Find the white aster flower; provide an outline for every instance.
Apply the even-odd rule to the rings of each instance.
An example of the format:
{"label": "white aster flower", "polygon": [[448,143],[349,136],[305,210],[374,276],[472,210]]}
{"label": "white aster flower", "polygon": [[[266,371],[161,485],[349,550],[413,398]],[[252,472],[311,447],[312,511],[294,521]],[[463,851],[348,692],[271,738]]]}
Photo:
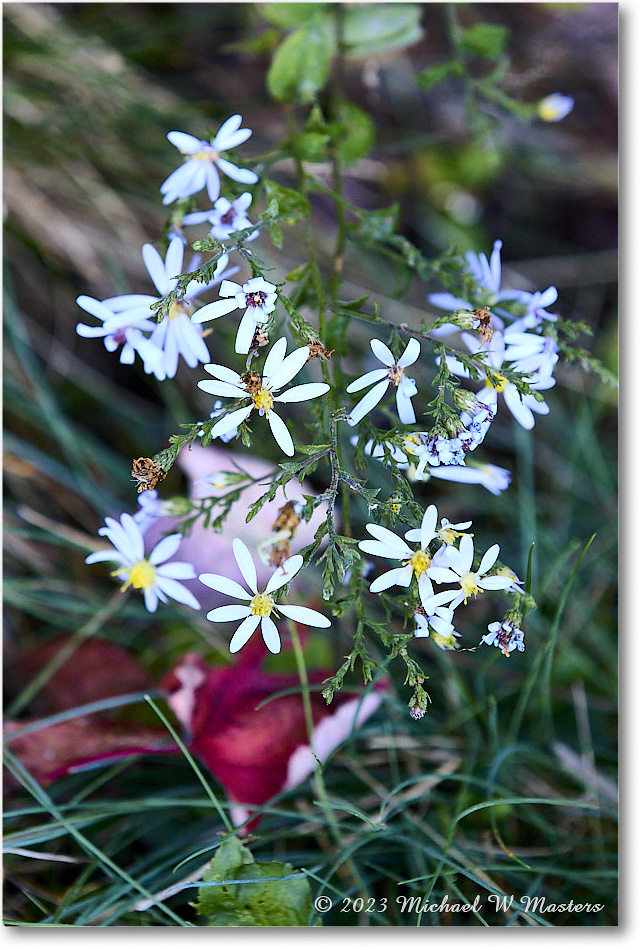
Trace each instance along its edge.
{"label": "white aster flower", "polygon": [[462,466],[446,466],[434,468],[430,471],[431,476],[443,480],[471,484],[480,484],[493,494],[498,495],[510,485],[511,479],[510,471],[488,463],[472,462],[468,465]]}
{"label": "white aster flower", "polygon": [[557,343],[553,336],[527,332],[523,332],[514,325],[503,335],[506,346],[504,354],[504,361],[514,363],[514,368],[523,373],[536,374],[545,377],[552,377],[554,367],[559,360]]}
{"label": "white aster flower", "polygon": [[167,603],[169,597],[196,610],[200,608],[199,600],[178,580],[193,579],[197,575],[192,565],[186,562],[165,563],[176,553],[183,539],[179,533],[165,537],[154,547],[149,556],[145,558],[143,532],[132,516],[124,512],[119,522],[109,516],[105,520],[105,527],[100,528],[98,533],[107,537],[114,548],[98,551],[88,556],[85,563],[92,564],[101,561],[110,560],[118,562],[120,566],[112,573],[124,582],[121,591],[131,587],[143,591],[146,608],[150,612],[155,612],[159,601]]}
{"label": "white aster flower", "polygon": [[249,593],[238,583],[222,575],[206,573],[199,575],[199,580],[205,585],[221,593],[229,595],[246,603],[215,608],[207,614],[207,619],[216,622],[239,620],[243,621],[234,633],[229,648],[231,653],[235,653],[245,645],[259,625],[266,646],[274,654],[280,653],[281,643],[277,627],[270,615],[279,613],[291,620],[315,627],[324,628],[331,626],[331,620],[309,607],[276,604],[272,595],[280,588],[289,583],[302,567],[304,557],[295,554],[272,574],[263,592],[258,592],[256,568],[250,553],[243,541],[237,538],[233,542],[233,552],[240,571],[249,589]]}
{"label": "white aster flower", "polygon": [[511,652],[516,649],[520,652],[525,651],[524,637],[524,633],[511,622],[505,620],[502,622],[497,621],[488,625],[489,633],[483,637],[480,642],[489,645],[497,647],[501,650],[504,655],[508,657]]}
{"label": "white aster flower", "polygon": [[487,577],[487,572],[494,566],[501,548],[498,544],[492,545],[482,557],[480,564],[476,571],[472,570],[474,555],[474,544],[471,535],[464,534],[460,541],[459,548],[447,547],[449,567],[431,565],[428,569],[429,576],[439,583],[448,583],[455,582],[459,584],[459,588],[442,591],[434,595],[424,607],[429,614],[438,606],[449,604],[453,611],[457,606],[485,590],[507,590],[513,583],[510,577],[495,575]]}
{"label": "white aster flower", "polygon": [[258,176],[250,170],[240,168],[222,157],[221,153],[235,148],[247,140],[252,134],[252,130],[240,128],[242,116],[234,115],[224,122],[214,138],[209,142],[197,138],[189,134],[176,131],[168,133],[167,138],[185,157],[185,163],[172,173],[161,186],[160,190],[163,195],[163,204],[169,204],[179,198],[186,197],[201,191],[205,186],[212,203],[218,199],[220,192],[220,184],[219,171],[238,182],[246,184],[252,184],[258,181]]}
{"label": "white aster flower", "polygon": [[307,401],[329,392],[329,385],[324,383],[310,383],[296,386],[279,395],[276,393],[293,379],[306,363],[309,355],[309,346],[299,347],[286,357],[287,341],[283,336],[272,347],[266,358],[262,376],[251,372],[241,376],[227,367],[215,364],[207,364],[205,368],[215,379],[198,381],[199,388],[213,395],[241,399],[249,399],[248,405],[226,414],[211,430],[211,438],[227,434],[248,418],[253,409],[257,409],[260,415],[265,415],[276,442],[288,456],[294,455],[294,444],[287,428],[274,409],[274,403],[290,403]]}
{"label": "white aster flower", "polygon": [[[219,241],[224,241],[233,233],[245,230],[252,227],[252,223],[247,217],[246,212],[252,202],[252,196],[249,192],[245,192],[237,199],[230,201],[224,197],[218,198],[211,210],[204,212],[198,212],[187,214],[183,220],[184,225],[193,225],[207,222],[211,225],[209,233]],[[244,240],[249,241],[257,237],[259,232],[256,230]]]}
{"label": "white aster flower", "polygon": [[416,638],[430,637],[442,650],[458,650],[458,645],[455,638],[460,638],[461,634],[456,631],[452,622],[454,611],[444,607],[438,607],[430,617],[426,617],[423,613],[417,612],[414,617],[416,623],[414,634]]}
{"label": "white aster flower", "polygon": [[[556,316],[546,312],[545,308],[554,302],[558,296],[556,288],[551,286],[546,291],[533,293],[526,291],[502,288],[501,252],[502,241],[496,240],[489,260],[485,254],[466,253],[467,270],[474,278],[484,298],[484,304],[491,308],[491,326],[493,330],[502,330],[504,326],[502,318],[513,321],[515,316],[501,306],[503,301],[514,301],[527,307],[526,318],[531,326],[536,326],[542,319],[555,320]],[[428,295],[427,299],[435,307],[448,311],[463,310],[473,311],[477,308],[473,303],[456,297],[449,293],[436,293]],[[447,324],[432,331],[434,336],[441,336],[460,330],[453,324]]]}
{"label": "white aster flower", "polygon": [[273,312],[276,306],[277,292],[276,286],[266,281],[261,277],[254,277],[242,286],[226,279],[220,286],[220,295],[222,299],[206,305],[195,312],[192,318],[193,323],[201,323],[218,318],[237,309],[246,308],[237,332],[235,344],[235,353],[248,353],[257,327]]}
{"label": "white aster flower", "polygon": [[573,97],[564,95],[559,93],[554,93],[538,101],[537,107],[537,113],[540,119],[547,122],[558,122],[565,118],[572,110],[574,106],[574,101]]}
{"label": "white aster flower", "polygon": [[[194,300],[196,296],[215,286],[239,268],[228,268],[229,259],[227,255],[222,255],[218,262],[212,279],[206,283],[193,280],[187,285],[183,297],[173,302],[168,313],[160,323],[153,322],[150,343],[160,351],[162,357],[158,371],[154,373],[158,379],[173,378],[177,371],[179,354],[191,368],[210,359],[209,352],[199,329],[191,324],[190,317],[195,307]],[[156,313],[152,307],[175,289],[183,269],[184,243],[180,237],[173,237],[169,244],[164,261],[152,244],[145,244],[141,252],[149,275],[161,297],[140,294],[122,295],[104,300],[103,305],[124,319],[146,318],[153,321]],[[198,265],[199,257],[191,262],[192,270]]]}
{"label": "white aster flower", "polygon": [[405,424],[414,423],[416,419],[411,399],[417,392],[415,381],[405,375],[404,370],[416,362],[420,354],[420,343],[413,337],[397,362],[390,350],[382,341],[374,339],[370,341],[371,350],[385,368],[368,372],[348,385],[346,391],[350,394],[371,386],[370,390],[351,411],[347,420],[349,425],[354,426],[380,402],[391,383],[396,387],[396,397],[397,409],[401,422]]}
{"label": "white aster flower", "polygon": [[433,595],[433,589],[428,571],[434,560],[428,550],[430,543],[436,536],[437,510],[436,506],[432,505],[425,510],[420,529],[412,529],[404,534],[408,541],[420,541],[420,546],[414,549],[390,530],[377,524],[369,523],[365,527],[375,540],[366,540],[359,542],[358,548],[366,554],[402,561],[403,566],[390,570],[379,577],[370,585],[370,592],[377,593],[395,586],[409,587],[414,576],[417,580],[420,599],[425,609],[425,604]]}
{"label": "white aster flower", "polygon": [[103,302],[85,295],[80,295],[75,302],[83,309],[103,322],[102,326],[92,326],[81,323],[76,324],[76,333],[85,338],[104,338],[105,348],[112,353],[121,345],[120,363],[133,365],[136,352],[143,360],[145,373],[162,373],[162,354],[150,341],[145,332],[153,332],[156,324],[151,320],[149,311],[134,310],[121,313],[116,313]]}

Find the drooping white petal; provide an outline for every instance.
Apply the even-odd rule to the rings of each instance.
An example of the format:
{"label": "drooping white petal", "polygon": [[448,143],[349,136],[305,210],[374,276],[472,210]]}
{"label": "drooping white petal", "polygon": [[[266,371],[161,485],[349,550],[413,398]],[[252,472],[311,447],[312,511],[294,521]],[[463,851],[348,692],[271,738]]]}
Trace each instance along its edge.
{"label": "drooping white petal", "polygon": [[387,377],[388,370],[384,368],[370,371],[355,380],[346,387],[346,393],[352,393],[357,392],[378,382]]}
{"label": "drooping white petal", "polygon": [[306,625],[321,628],[326,628],[331,626],[331,621],[326,617],[320,613],[310,608],[296,605],[278,605],[277,610],[288,618]]}
{"label": "drooping white petal", "polygon": [[277,627],[272,619],[268,616],[261,618],[261,630],[264,642],[270,652],[274,654],[279,654],[281,647],[281,642]]}
{"label": "drooping white petal", "polygon": [[240,322],[235,340],[235,352],[239,354],[245,354],[249,352],[257,325],[254,308],[248,308],[245,312]]}
{"label": "drooping white petal", "polygon": [[248,617],[251,612],[251,607],[240,604],[238,605],[227,605],[216,608],[208,612],[206,616],[208,620],[215,622],[221,622],[234,621]]}
{"label": "drooping white petal", "polygon": [[267,416],[271,431],[277,443],[285,454],[290,457],[294,455],[294,444],[290,434],[285,424],[272,409]]}
{"label": "drooping white petal", "polygon": [[144,599],[146,608],[150,613],[154,613],[157,609],[159,597],[157,590],[151,587],[144,590]]}
{"label": "drooping white petal", "polygon": [[509,383],[505,387],[503,391],[504,398],[508,409],[519,424],[528,431],[534,427],[535,421],[532,411],[524,403],[517,389],[514,385]]}
{"label": "drooping white petal", "polygon": [[[401,383],[396,390],[396,399],[397,409],[400,420],[403,424],[414,424],[416,421],[416,417],[410,396]],[[416,387],[413,391],[416,392]]]}
{"label": "drooping white petal", "polygon": [[328,392],[331,387],[327,384],[323,383],[311,384],[304,384],[294,387],[275,397],[273,401],[281,403],[293,403],[310,400],[318,397]]}
{"label": "drooping white petal", "polygon": [[149,557],[149,560],[152,565],[158,565],[168,560],[176,553],[183,539],[182,535],[177,533],[163,538],[154,548]]}
{"label": "drooping white petal", "polygon": [[203,584],[220,593],[227,594],[238,599],[247,601],[251,600],[252,595],[246,591],[235,581],[222,575],[211,573],[202,573],[198,578]]}
{"label": "drooping white petal", "polygon": [[255,594],[258,594],[257,585],[257,575],[255,566],[251,555],[245,543],[239,538],[233,539],[233,550],[236,561],[243,577],[251,591]]}
{"label": "drooping white petal", "polygon": [[236,653],[246,644],[258,626],[261,619],[259,615],[249,615],[239,626],[233,636],[229,646],[230,653]]}
{"label": "drooping white petal", "polygon": [[127,556],[112,548],[100,550],[89,555],[85,560],[85,564],[91,564],[103,561],[111,560],[122,563],[126,563],[130,560]]}
{"label": "drooping white petal", "polygon": [[350,412],[347,421],[350,426],[354,426],[376,406],[381,400],[385,394],[390,382],[386,379],[373,387]]}
{"label": "drooping white petal", "polygon": [[418,589],[422,606],[433,596],[434,592],[432,582],[428,574],[424,573],[418,578]]}
{"label": "drooping white petal", "polygon": [[395,360],[394,356],[388,347],[382,342],[376,339],[371,339],[370,344],[371,348],[376,357],[386,366],[391,367],[395,365]]}

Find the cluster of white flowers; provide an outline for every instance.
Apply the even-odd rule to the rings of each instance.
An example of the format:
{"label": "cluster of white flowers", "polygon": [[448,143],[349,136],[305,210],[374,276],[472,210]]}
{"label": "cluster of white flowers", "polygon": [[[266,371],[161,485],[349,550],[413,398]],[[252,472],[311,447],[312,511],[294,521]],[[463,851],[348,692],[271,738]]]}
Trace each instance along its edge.
{"label": "cluster of white flowers", "polygon": [[[474,355],[484,354],[487,368],[485,387],[476,394],[477,400],[496,411],[500,393],[503,397],[506,406],[519,424],[528,430],[534,427],[535,419],[534,414],[548,414],[549,405],[530,394],[520,394],[516,385],[508,380],[505,374],[506,370],[526,375],[526,381],[531,390],[538,392],[554,387],[553,370],[559,358],[555,338],[546,332],[546,326],[558,318],[546,309],[556,302],[558,294],[555,286],[537,293],[501,288],[501,241],[496,241],[489,261],[484,254],[477,255],[471,252],[466,257],[468,270],[475,279],[481,299],[479,303],[490,309],[491,338],[484,341],[469,333],[463,332],[460,336],[465,347]],[[475,304],[447,293],[434,293],[427,298],[432,305],[448,311],[475,311]],[[469,370],[456,358],[448,356],[446,360],[451,371],[463,378],[470,378]],[[517,318],[501,304],[508,302],[518,303],[525,312],[523,316]],[[459,331],[455,324],[446,324],[433,332],[437,337]]]}
{"label": "cluster of white flowers", "polygon": [[[442,518],[441,528],[437,528],[437,507],[431,504],[424,513],[420,528],[407,531],[404,540],[385,527],[371,523],[365,526],[374,539],[359,542],[359,547],[364,553],[402,562],[401,566],[392,569],[379,576],[370,585],[370,592],[378,593],[394,586],[409,587],[416,582],[419,603],[415,608],[416,637],[431,636],[442,649],[457,649],[456,638],[460,636],[455,630],[453,622],[454,609],[486,591],[521,591],[521,582],[512,570],[505,569],[491,573],[500,553],[500,544],[493,544],[482,556],[477,568],[473,569],[475,554],[472,535],[465,530],[473,525],[471,521],[453,524]],[[505,639],[492,624],[493,638],[484,637],[482,642],[505,646]],[[453,583],[457,586],[436,592],[432,582],[440,584]],[[419,543],[414,549],[407,542]]]}
{"label": "cluster of white flowers", "polygon": [[[198,381],[199,389],[217,398],[207,422],[196,423],[197,436],[228,441],[237,437],[255,408],[265,419],[278,446],[290,458],[295,452],[294,438],[275,407],[317,399],[330,391],[328,383],[309,382],[288,386],[313,356],[312,345],[299,346],[289,353],[285,335],[272,344],[259,371],[252,364],[272,333],[280,289],[255,271],[244,284],[229,279],[239,268],[229,266],[229,253],[239,249],[232,236],[243,231],[243,243],[259,236],[248,215],[253,196],[248,190],[233,200],[220,195],[220,172],[239,183],[254,184],[258,175],[232,163],[221,154],[245,142],[252,134],[235,114],[209,142],[178,131],[167,136],[186,158],[161,186],[164,205],[206,190],[213,208],[186,214],[179,226],[174,220],[164,260],[152,244],[145,244],[141,255],[158,295],[128,294],[102,300],[81,296],[77,303],[101,322],[102,326],[77,325],[79,336],[102,337],[109,352],[121,348],[120,362],[133,363],[138,353],[145,371],[160,380],[175,377],[180,356],[192,369],[201,363],[211,378]],[[511,483],[509,471],[468,457],[483,441],[496,414],[498,393],[523,427],[532,428],[535,413],[548,413],[548,406],[531,395],[523,396],[505,374],[525,374],[533,391],[551,388],[558,355],[555,339],[546,330],[557,317],[545,309],[557,299],[555,287],[539,293],[501,289],[500,241],[490,256],[469,254],[466,263],[478,286],[478,298],[472,303],[442,293],[428,298],[434,306],[469,312],[468,326],[481,334],[462,333],[463,346],[486,361],[486,384],[478,394],[461,389],[452,395],[460,415],[429,432],[404,430],[402,444],[369,441],[363,450],[374,458],[392,461],[415,482],[432,477],[482,486],[497,495]],[[414,607],[415,636],[430,636],[444,651],[458,649],[454,613],[461,604],[489,590],[524,594],[515,572],[495,569],[500,547],[495,543],[481,557],[476,569],[470,521],[438,524],[436,505],[427,507],[419,528],[406,531],[403,538],[379,524],[365,525],[371,537],[358,543],[362,553],[401,562],[369,584],[373,594],[398,586],[417,592]],[[198,600],[179,580],[196,578],[195,567],[184,562],[168,562],[180,546],[181,534],[167,536],[145,556],[144,534],[160,517],[177,513],[153,491],[145,491],[136,515],[123,514],[118,522],[108,517],[101,531],[113,546],[88,556],[87,563],[113,559],[119,566],[113,573],[128,587],[142,591],[148,611],[170,598],[198,610]],[[212,621],[242,621],[229,644],[232,653],[242,648],[258,627],[270,652],[280,652],[280,635],[273,616],[327,628],[331,621],[311,608],[278,603],[273,595],[290,583],[304,565],[301,555],[289,556],[259,592],[254,561],[244,542],[233,540],[235,561],[248,589],[221,574],[199,574],[200,583],[244,602],[215,608],[206,617]],[[398,419],[404,427],[417,424],[413,398],[419,394],[416,382],[406,371],[420,360],[421,345],[413,336],[398,357],[381,339],[370,339],[370,349],[378,363],[346,386],[347,395],[368,390],[344,417],[351,428],[371,414],[393,388]],[[235,354],[249,355],[243,372],[211,361],[201,326],[238,310],[243,311],[235,338]],[[208,281],[193,279],[201,260],[195,257],[183,278],[185,240],[182,227],[205,224],[224,248]],[[505,654],[524,649],[522,632],[508,619],[490,625],[482,642],[498,646]],[[463,379],[472,378],[464,363],[448,355],[448,368]],[[218,285],[219,299],[204,304],[200,297]],[[505,306],[519,304],[524,312],[517,320]],[[218,487],[215,472],[202,488]],[[450,324],[435,333],[461,331]],[[219,398],[233,400],[226,407]]]}

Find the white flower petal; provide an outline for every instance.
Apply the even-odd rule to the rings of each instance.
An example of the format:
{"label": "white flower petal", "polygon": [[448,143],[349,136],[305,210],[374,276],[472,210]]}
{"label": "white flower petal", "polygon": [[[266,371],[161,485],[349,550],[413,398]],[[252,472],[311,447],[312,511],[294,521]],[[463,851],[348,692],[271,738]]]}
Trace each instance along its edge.
{"label": "white flower petal", "polygon": [[91,564],[103,561],[113,560],[121,563],[127,563],[130,559],[113,548],[102,549],[89,555],[85,560],[85,564]]}
{"label": "white flower petal", "polygon": [[392,569],[379,577],[370,585],[370,591],[374,593],[380,592],[394,585],[406,587],[410,585],[413,573],[411,564],[406,566]]}
{"label": "white flower petal", "polygon": [[206,616],[209,621],[216,622],[221,622],[234,621],[248,617],[251,613],[251,607],[243,605],[226,605],[214,609],[208,612]]}
{"label": "white flower petal", "polygon": [[146,609],[151,613],[155,612],[157,608],[159,598],[158,591],[152,587],[151,587],[144,590],[144,598]]}
{"label": "white flower petal", "polygon": [[223,365],[208,363],[203,367],[206,371],[219,380],[238,386],[241,382],[241,378],[239,374]]}
{"label": "white flower petal", "polygon": [[252,403],[250,405],[228,413],[212,427],[211,434],[212,439],[225,435],[238,427],[238,425],[248,417],[254,407]]}
{"label": "white flower petal", "polygon": [[413,552],[404,541],[391,531],[385,527],[372,523],[367,523],[366,528],[372,536],[395,551],[400,552],[396,556],[411,556]]}
{"label": "white flower petal", "polygon": [[281,337],[271,348],[266,358],[263,370],[263,377],[269,378],[278,370],[284,361],[287,349],[287,338]]}
{"label": "white flower petal", "polygon": [[250,170],[244,168],[240,168],[227,160],[219,157],[216,163],[223,173],[232,179],[240,183],[247,184],[255,184],[258,180],[258,175]]}
{"label": "white flower petal", "polygon": [[177,579],[194,579],[196,576],[196,571],[192,564],[185,562],[170,562],[157,567],[157,575]]}
{"label": "white flower petal", "polygon": [[371,371],[363,375],[355,380],[346,387],[346,393],[352,393],[357,392],[378,382],[387,377],[388,370],[384,368]]}
{"label": "white flower petal", "polygon": [[150,564],[154,565],[158,565],[170,559],[177,551],[183,539],[182,535],[177,533],[163,538],[154,548],[149,557]]}
{"label": "white flower petal", "polygon": [[251,555],[245,543],[239,538],[233,539],[233,550],[236,561],[243,577],[251,591],[255,594],[258,594],[257,585],[257,575],[255,566]]}
{"label": "white flower petal", "polygon": [[264,592],[270,594],[291,581],[301,568],[303,564],[303,557],[300,555],[295,555],[285,561],[283,565],[275,571],[269,580]]}
{"label": "white flower petal", "polygon": [[307,362],[310,350],[308,346],[304,346],[295,350],[288,356],[283,361],[275,373],[268,378],[268,386],[271,390],[276,391],[293,379]]}
{"label": "white flower petal", "polygon": [[146,243],[142,249],[142,257],[150,277],[161,296],[166,295],[172,289],[166,273],[165,266],[160,254],[153,245]]}
{"label": "white flower petal", "polygon": [[194,154],[202,149],[203,142],[194,136],[189,134],[178,131],[170,131],[167,135],[168,140],[178,149],[185,154]]}
{"label": "white flower petal", "polygon": [[238,309],[237,301],[233,298],[215,301],[202,307],[195,311],[191,318],[193,323],[201,323],[216,319]]}
{"label": "white flower petal", "polygon": [[385,394],[390,382],[386,379],[374,386],[351,411],[347,419],[349,425],[354,426],[373,409],[377,406]]}
{"label": "white flower petal", "polygon": [[202,380],[197,383],[198,388],[214,396],[236,398],[247,398],[247,391],[231,384],[214,380]]}
{"label": "white flower petal", "polygon": [[421,534],[420,537],[422,549],[426,549],[431,541],[436,535],[437,514],[437,509],[435,505],[430,505],[426,510],[423,517],[420,530]]}
{"label": "white flower petal", "polygon": [[229,646],[230,653],[236,653],[246,644],[258,626],[261,619],[259,615],[250,615],[245,619],[237,629],[233,636]]}
{"label": "white flower petal", "polygon": [[397,365],[402,368],[405,368],[415,363],[419,357],[421,348],[419,341],[415,338],[411,338],[407,345],[405,350],[397,362]]}
{"label": "white flower petal", "polygon": [[165,271],[167,280],[172,290],[176,287],[177,281],[182,272],[184,251],[184,244],[182,238],[177,236],[170,241],[167,251],[165,261]]}
{"label": "white flower petal", "polygon": [[261,618],[261,630],[264,642],[270,652],[274,654],[279,654],[281,647],[281,643],[278,630],[273,620],[268,616]]}
{"label": "white flower petal", "polygon": [[290,434],[286,426],[274,410],[270,410],[267,417],[273,435],[277,443],[285,454],[290,457],[294,455],[294,445]]}
{"label": "white flower petal", "polygon": [[158,589],[173,599],[180,603],[198,610],[201,606],[199,601],[185,586],[175,579],[168,578],[162,575],[157,575],[156,580],[156,585]]}
{"label": "white flower petal", "polygon": [[255,316],[255,312],[253,308],[249,308],[245,311],[238,328],[235,343],[235,352],[239,354],[245,354],[249,352],[257,325],[257,321]]}
{"label": "white flower petal", "polygon": [[508,590],[512,585],[511,578],[500,575],[494,575],[489,577],[479,578],[478,585],[484,589],[491,590]]}
{"label": "white flower petal", "polygon": [[416,421],[416,417],[410,397],[400,383],[396,390],[396,399],[397,409],[400,420],[403,424],[414,424]]}
{"label": "white flower petal", "polygon": [[198,578],[201,583],[220,593],[227,594],[238,599],[247,601],[251,600],[252,595],[246,591],[235,581],[222,575],[210,573],[202,573]]}
{"label": "white flower petal", "polygon": [[318,397],[328,392],[330,388],[329,384],[321,383],[316,384],[311,383],[309,384],[303,384],[292,388],[280,395],[275,397],[275,402],[284,403],[293,403],[310,400]]}
{"label": "white flower petal", "polygon": [[394,356],[388,347],[382,342],[376,339],[371,339],[370,344],[371,348],[376,357],[386,366],[391,367],[395,365],[395,360]]}
{"label": "white flower petal", "polygon": [[277,610],[289,619],[311,626],[321,628],[326,628],[331,626],[331,621],[320,613],[310,608],[296,605],[278,605]]}
{"label": "white flower petal", "polygon": [[472,536],[467,534],[460,539],[459,547],[457,551],[453,549],[451,555],[451,563],[454,569],[462,576],[470,571],[472,566],[474,555],[474,544]]}
{"label": "white flower petal", "polygon": [[494,544],[486,551],[481,560],[478,572],[481,575],[486,574],[495,563],[500,553],[500,548],[499,544]]}
{"label": "white flower petal", "polygon": [[242,121],[242,116],[239,114],[235,114],[230,117],[222,124],[212,142],[214,148],[221,151],[229,147],[226,143],[230,136],[236,133],[240,126]]}

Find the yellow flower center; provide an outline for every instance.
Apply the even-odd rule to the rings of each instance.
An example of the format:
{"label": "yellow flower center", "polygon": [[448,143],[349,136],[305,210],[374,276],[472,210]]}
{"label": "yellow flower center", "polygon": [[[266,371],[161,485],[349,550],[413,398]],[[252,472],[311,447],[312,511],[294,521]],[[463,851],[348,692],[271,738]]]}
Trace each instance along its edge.
{"label": "yellow flower center", "polygon": [[128,580],[124,588],[131,586],[135,589],[142,589],[146,590],[154,586],[156,575],[156,569],[148,560],[144,559],[133,564],[128,570]]}
{"label": "yellow flower center", "polygon": [[465,604],[469,597],[477,595],[481,589],[478,585],[478,574],[474,572],[469,572],[460,578],[460,584],[465,596]]}
{"label": "yellow flower center", "polygon": [[461,537],[462,533],[458,532],[451,528],[441,528],[437,533],[437,537],[448,545],[452,545],[457,537]]}
{"label": "yellow flower center", "polygon": [[493,372],[489,372],[486,377],[488,384],[496,391],[501,393],[509,381],[501,373]]}
{"label": "yellow flower center", "polygon": [[272,394],[269,390],[262,387],[252,397],[254,404],[257,409],[261,410],[267,414],[273,408],[274,400]]}
{"label": "yellow flower center", "polygon": [[216,161],[219,157],[219,153],[213,150],[201,151],[190,155],[185,153],[188,159],[195,159],[212,163]]}
{"label": "yellow flower center", "polygon": [[388,379],[392,381],[395,386],[399,386],[404,374],[403,368],[395,365],[389,369],[387,376]]}
{"label": "yellow flower center", "polygon": [[257,615],[261,617],[266,617],[270,615],[274,607],[274,599],[269,595],[265,593],[261,593],[253,597],[250,603],[251,611],[251,615]]}
{"label": "yellow flower center", "polygon": [[168,314],[170,320],[174,320],[179,316],[185,314],[189,316],[194,312],[192,307],[190,307],[184,300],[178,300],[173,302],[169,309]]}
{"label": "yellow flower center", "polygon": [[430,635],[434,642],[443,650],[458,650],[458,645],[452,634],[451,634],[446,637],[436,631],[432,628],[430,628]]}
{"label": "yellow flower center", "polygon": [[417,579],[426,572],[431,563],[432,558],[423,550],[419,548],[406,563],[411,565],[415,576]]}

